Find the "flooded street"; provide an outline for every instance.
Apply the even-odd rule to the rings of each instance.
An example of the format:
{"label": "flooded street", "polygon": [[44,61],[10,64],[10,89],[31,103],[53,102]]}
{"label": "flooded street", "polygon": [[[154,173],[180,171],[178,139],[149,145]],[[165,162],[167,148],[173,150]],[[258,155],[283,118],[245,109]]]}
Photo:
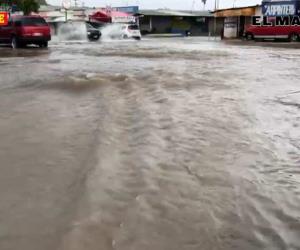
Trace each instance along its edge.
{"label": "flooded street", "polygon": [[98,43],[78,42],[51,42],[49,50],[0,48],[0,250],[6,250],[252,250],[261,249],[296,250],[300,248],[300,49],[295,49],[226,44],[205,38],[166,38],[137,41],[115,41]]}

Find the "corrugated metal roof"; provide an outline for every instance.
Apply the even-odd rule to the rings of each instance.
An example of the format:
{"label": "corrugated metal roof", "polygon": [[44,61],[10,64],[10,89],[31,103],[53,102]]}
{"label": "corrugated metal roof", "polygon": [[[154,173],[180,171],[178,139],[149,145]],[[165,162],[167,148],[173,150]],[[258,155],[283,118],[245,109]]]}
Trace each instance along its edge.
{"label": "corrugated metal roof", "polygon": [[156,10],[141,10],[140,9],[139,14],[150,16],[171,16],[188,17],[208,17],[213,16],[211,12],[207,11],[183,11],[177,10],[163,9],[160,9]]}
{"label": "corrugated metal roof", "polygon": [[[41,5],[39,9],[39,11],[58,11],[64,8],[61,6],[44,5]],[[84,11],[92,8],[84,7],[76,7],[72,6],[69,10],[78,11]]]}

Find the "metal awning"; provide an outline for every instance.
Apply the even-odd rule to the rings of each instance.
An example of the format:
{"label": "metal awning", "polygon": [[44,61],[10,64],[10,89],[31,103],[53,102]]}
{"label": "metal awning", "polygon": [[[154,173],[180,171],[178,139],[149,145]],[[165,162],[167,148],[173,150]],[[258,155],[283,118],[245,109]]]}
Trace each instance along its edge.
{"label": "metal awning", "polygon": [[256,8],[260,6],[258,5],[254,6],[244,7],[237,8],[233,8],[220,10],[216,10],[214,13],[214,16],[217,17],[227,17],[244,16],[254,16],[256,12]]}

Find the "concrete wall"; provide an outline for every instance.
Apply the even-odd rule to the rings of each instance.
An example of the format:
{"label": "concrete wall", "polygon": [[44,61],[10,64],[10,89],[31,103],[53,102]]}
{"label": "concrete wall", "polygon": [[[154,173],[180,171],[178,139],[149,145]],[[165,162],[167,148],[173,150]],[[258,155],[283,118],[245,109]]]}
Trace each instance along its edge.
{"label": "concrete wall", "polygon": [[224,20],[224,38],[236,38],[238,35],[238,17],[226,17]]}

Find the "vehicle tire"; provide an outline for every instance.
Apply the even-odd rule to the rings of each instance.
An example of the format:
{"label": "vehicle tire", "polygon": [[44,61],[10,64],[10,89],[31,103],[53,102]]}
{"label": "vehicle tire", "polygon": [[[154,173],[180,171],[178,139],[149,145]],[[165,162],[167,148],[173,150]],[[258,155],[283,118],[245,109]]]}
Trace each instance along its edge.
{"label": "vehicle tire", "polygon": [[42,48],[47,48],[48,46],[48,42],[43,42],[39,44],[39,47]]}
{"label": "vehicle tire", "polygon": [[92,42],[98,41],[100,38],[99,34],[98,36],[94,37],[88,37],[88,40]]}
{"label": "vehicle tire", "polygon": [[254,38],[254,41],[257,42],[264,42],[265,41],[264,38]]}
{"label": "vehicle tire", "polygon": [[17,36],[13,36],[11,40],[11,47],[14,49],[20,48],[20,44],[17,38],[15,37]]}
{"label": "vehicle tire", "polygon": [[123,35],[122,38],[124,39],[128,39],[129,38],[128,35]]}
{"label": "vehicle tire", "polygon": [[134,37],[134,39],[140,41],[141,39],[141,37]]}
{"label": "vehicle tire", "polygon": [[299,41],[299,35],[295,33],[291,33],[293,34],[290,34],[289,39],[290,42],[295,42]]}
{"label": "vehicle tire", "polygon": [[246,40],[251,41],[249,40],[254,40],[254,38],[253,34],[249,33],[247,33],[246,36]]}

